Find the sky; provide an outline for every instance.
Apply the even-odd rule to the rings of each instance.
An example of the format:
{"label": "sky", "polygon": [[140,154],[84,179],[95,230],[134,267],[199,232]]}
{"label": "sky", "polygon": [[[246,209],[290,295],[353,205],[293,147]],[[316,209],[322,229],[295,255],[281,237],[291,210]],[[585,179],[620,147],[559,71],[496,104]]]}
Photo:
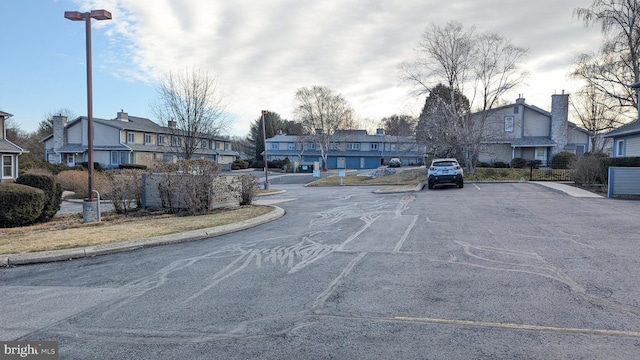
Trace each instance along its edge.
{"label": "sky", "polygon": [[528,53],[520,65],[530,73],[526,81],[506,95],[504,101],[513,102],[521,93],[528,104],[549,110],[553,93],[576,91],[580,85],[567,77],[577,54],[597,49],[601,41],[600,27],[587,27],[572,15],[574,8],[591,6],[592,0],[547,0],[525,1],[495,0],[356,0],[333,1],[274,0],[1,0],[0,5],[0,42],[3,54],[0,60],[0,110],[13,114],[12,120],[22,131],[35,131],[46,115],[66,108],[77,116],[87,116],[85,22],[65,20],[64,11],[110,10],[113,20],[92,21],[93,116],[112,120],[121,109],[130,115],[154,119],[152,104],[158,101],[158,80],[170,72],[188,68],[206,69],[216,77],[231,125],[225,135],[246,137],[251,123],[260,117],[261,110],[275,111],[285,119],[296,120],[293,113],[295,91],[302,87],[325,86],[340,94],[351,104],[361,122],[375,128],[381,119],[396,114],[418,115],[426,98],[411,95],[410,86],[399,79],[399,64],[415,60],[417,44],[428,25],[457,21],[480,32],[492,32],[504,36],[517,46],[528,48]]}

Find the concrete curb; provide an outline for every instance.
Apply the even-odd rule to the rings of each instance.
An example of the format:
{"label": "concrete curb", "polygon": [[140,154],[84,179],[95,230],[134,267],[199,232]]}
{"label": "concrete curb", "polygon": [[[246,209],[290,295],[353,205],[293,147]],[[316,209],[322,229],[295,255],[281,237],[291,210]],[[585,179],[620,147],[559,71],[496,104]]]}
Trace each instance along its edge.
{"label": "concrete curb", "polygon": [[68,260],[116,253],[135,250],[148,247],[180,243],[214,237],[254,227],[277,219],[285,215],[285,210],[279,207],[270,205],[274,209],[266,214],[250,219],[231,224],[179,233],[107,244],[76,248],[29,253],[9,254],[0,254],[0,267],[6,267],[16,265],[21,265]]}
{"label": "concrete curb", "polygon": [[424,187],[424,183],[420,182],[417,186],[413,188],[403,189],[386,189],[388,190],[382,189],[378,189],[373,191],[373,193],[382,194],[400,193],[411,192],[417,192],[421,191]]}

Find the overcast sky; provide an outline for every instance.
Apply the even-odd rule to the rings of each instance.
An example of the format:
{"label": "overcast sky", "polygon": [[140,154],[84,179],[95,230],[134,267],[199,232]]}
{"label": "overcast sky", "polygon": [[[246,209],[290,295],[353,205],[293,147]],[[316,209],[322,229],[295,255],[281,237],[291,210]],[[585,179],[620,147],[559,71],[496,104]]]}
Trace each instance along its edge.
{"label": "overcast sky", "polygon": [[233,125],[228,134],[245,136],[252,121],[259,117],[262,109],[275,111],[292,121],[293,97],[299,87],[322,85],[342,94],[353,106],[359,118],[376,123],[384,117],[394,114],[418,115],[425,98],[409,97],[407,84],[399,82],[398,64],[415,59],[415,47],[428,24],[457,21],[483,32],[494,32],[509,38],[512,43],[530,49],[522,65],[531,73],[526,83],[512,91],[505,100],[514,101],[522,93],[528,103],[549,110],[551,94],[577,89],[567,77],[577,53],[598,49],[601,37],[598,27],[587,28],[573,16],[573,8],[590,6],[593,0],[546,0],[526,1],[492,0],[398,0],[394,1],[356,0],[330,1],[279,0],[1,0],[0,6],[2,57],[0,61],[0,110],[10,113],[23,130],[34,131],[46,113],[67,107],[77,115],[86,115],[86,72],[84,23],[63,19],[64,10],[107,9],[113,13],[113,20],[92,22],[94,117],[113,119],[120,108],[132,115],[154,119],[149,103],[157,100],[156,81],[162,74],[185,67],[206,67],[218,77]]}

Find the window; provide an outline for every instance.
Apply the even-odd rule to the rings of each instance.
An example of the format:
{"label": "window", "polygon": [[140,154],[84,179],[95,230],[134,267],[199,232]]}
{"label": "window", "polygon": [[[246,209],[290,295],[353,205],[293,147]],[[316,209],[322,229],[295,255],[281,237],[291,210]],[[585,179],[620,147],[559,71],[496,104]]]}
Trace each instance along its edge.
{"label": "window", "polygon": [[13,178],[13,157],[10,155],[3,155],[2,158],[2,177],[5,178]]}
{"label": "window", "polygon": [[230,150],[230,143],[224,143],[224,149],[226,150]]}
{"label": "window", "polygon": [[182,144],[182,139],[180,137],[176,136],[171,136],[171,146],[181,146]]}
{"label": "window", "polygon": [[110,156],[111,160],[111,165],[127,164],[131,164],[135,163],[134,158],[134,152],[130,151],[111,151]]}
{"label": "window", "polygon": [[377,143],[371,143],[370,146],[370,150],[378,150],[378,148],[379,144]]}
{"label": "window", "polygon": [[165,146],[165,136],[161,134],[159,134],[158,137],[157,141],[157,145],[163,146],[164,144]]}
{"label": "window", "polygon": [[209,147],[208,142],[208,140],[206,139],[202,139],[201,142],[201,147],[207,149]]}
{"label": "window", "polygon": [[306,150],[314,150],[315,148],[315,143],[306,143],[304,146]]}
{"label": "window", "polygon": [[127,132],[127,143],[134,143],[135,141],[135,133],[131,132]]}
{"label": "window", "polygon": [[173,155],[169,154],[163,154],[163,162],[172,163],[173,161]]}
{"label": "window", "polygon": [[514,106],[514,112],[512,113],[517,114],[519,113],[519,106]]}
{"label": "window", "polygon": [[346,145],[346,149],[349,150],[359,150],[360,148],[360,143],[347,143]]}
{"label": "window", "polygon": [[151,144],[152,142],[152,135],[150,134],[145,134],[144,136],[144,140],[145,144]]}
{"label": "window", "polygon": [[514,130],[514,117],[512,116],[508,116],[504,117],[504,131],[507,132],[513,132]]}
{"label": "window", "polygon": [[279,148],[279,143],[273,142],[271,143],[270,144],[270,149],[273,150],[278,150]]}
{"label": "window", "polygon": [[287,145],[287,149],[290,150],[295,150],[295,143],[288,143]]}
{"label": "window", "polygon": [[625,156],[625,144],[624,140],[617,140],[616,143],[615,152],[615,156],[617,157],[621,157]]}

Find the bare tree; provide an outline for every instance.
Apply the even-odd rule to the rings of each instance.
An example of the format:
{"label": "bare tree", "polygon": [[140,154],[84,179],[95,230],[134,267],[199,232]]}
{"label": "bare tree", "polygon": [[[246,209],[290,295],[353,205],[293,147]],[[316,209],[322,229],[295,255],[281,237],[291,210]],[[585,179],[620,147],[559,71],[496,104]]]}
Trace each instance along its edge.
{"label": "bare tree", "polygon": [[571,105],[578,120],[580,125],[590,133],[591,141],[591,151],[595,153],[603,152],[606,144],[603,134],[624,123],[619,120],[619,116],[615,110],[615,101],[599,91],[592,85],[589,85],[580,91],[575,93],[571,101]]}
{"label": "bare tree", "polygon": [[215,77],[205,70],[193,70],[185,69],[177,72],[172,72],[161,80],[158,90],[159,99],[157,104],[153,106],[152,110],[162,125],[168,126],[174,138],[171,142],[171,146],[177,154],[185,159],[191,159],[195,152],[200,146],[201,140],[217,136],[226,131],[230,121],[224,115],[224,97]]}
{"label": "bare tree", "polygon": [[62,115],[67,117],[68,120],[72,120],[76,117],[75,113],[71,110],[67,108],[61,108],[54,111],[50,111],[44,114],[43,120],[39,123],[36,133],[37,136],[43,138],[53,133],[53,120],[54,116]]}
{"label": "bare tree", "polygon": [[338,94],[326,87],[320,86],[314,86],[312,87],[305,87],[298,89],[295,95],[295,107],[294,111],[307,134],[312,134],[308,137],[315,143],[316,149],[320,150],[322,159],[322,169],[326,171],[326,163],[329,149],[337,131],[342,130],[349,129],[354,126],[354,111],[351,106],[342,95]]}
{"label": "bare tree", "polygon": [[[414,85],[417,94],[429,94],[435,89],[435,85],[443,83],[448,90],[447,100],[440,94],[434,98],[440,102],[435,111],[426,119],[422,114],[416,134],[424,133],[425,120],[431,119],[435,121],[429,128],[429,136],[416,139],[438,143],[438,148],[442,149],[449,148],[444,152],[457,151],[457,156],[464,156],[468,172],[472,172],[483,140],[489,135],[485,129],[490,110],[496,106],[504,94],[522,82],[527,74],[519,68],[518,64],[526,55],[527,49],[515,46],[502,36],[492,33],[476,34],[474,27],[466,31],[460,23],[450,22],[444,28],[432,24],[423,34],[423,38],[418,47],[417,61],[402,65],[402,76],[404,80]],[[470,107],[465,103],[464,99],[469,99]],[[473,115],[469,109],[477,111]]]}
{"label": "bare tree", "polygon": [[618,113],[634,112],[638,105],[635,93],[628,86],[640,80],[640,6],[637,0],[594,0],[590,8],[574,8],[574,15],[585,23],[585,27],[600,23],[602,33],[604,37],[603,44],[598,52],[584,53],[577,58],[575,70],[571,75],[575,78],[583,80],[594,89],[615,100]]}
{"label": "bare tree", "polygon": [[399,136],[415,136],[415,130],[417,123],[416,119],[409,115],[394,115],[386,117],[381,120],[380,125],[384,130],[386,135]]}

